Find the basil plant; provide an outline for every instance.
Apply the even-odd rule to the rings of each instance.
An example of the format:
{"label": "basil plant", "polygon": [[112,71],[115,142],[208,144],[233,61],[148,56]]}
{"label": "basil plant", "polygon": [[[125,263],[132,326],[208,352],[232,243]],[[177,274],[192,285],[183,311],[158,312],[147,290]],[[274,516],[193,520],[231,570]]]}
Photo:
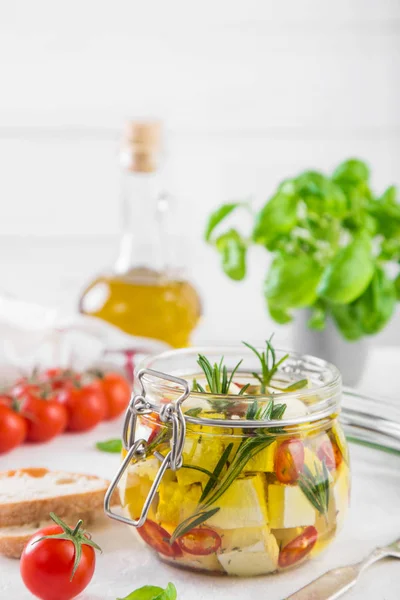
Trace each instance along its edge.
{"label": "basil plant", "polygon": [[247,249],[253,244],[261,245],[272,254],[272,261],[264,280],[264,295],[269,312],[275,321],[282,324],[290,322],[296,309],[311,308],[310,327],[322,331],[328,317],[332,319],[345,338],[352,341],[379,332],[388,322],[394,313],[396,302],[400,297],[400,205],[396,197],[396,188],[391,186],[380,196],[375,195],[370,186],[370,171],[365,163],[355,158],[341,163],[330,176],[314,171],[306,171],[296,177],[283,181],[272,196],[255,216],[251,236],[246,236],[234,227],[221,231],[227,217],[235,211],[248,210],[248,206],[242,203],[224,204],[209,216],[205,234],[206,241],[214,246],[220,257],[224,273],[233,280],[244,280],[246,273]]}

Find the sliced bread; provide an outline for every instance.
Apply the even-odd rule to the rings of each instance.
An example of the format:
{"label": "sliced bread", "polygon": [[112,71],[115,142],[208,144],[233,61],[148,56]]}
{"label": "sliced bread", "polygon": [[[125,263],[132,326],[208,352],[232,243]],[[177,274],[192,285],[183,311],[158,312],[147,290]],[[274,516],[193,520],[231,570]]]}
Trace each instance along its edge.
{"label": "sliced bread", "polygon": [[52,471],[42,468],[32,468],[0,473],[0,553],[10,557],[19,557],[28,539],[39,529],[52,523],[48,513],[53,512],[70,526],[75,526],[78,519],[82,519],[85,526],[103,513],[103,506],[104,496],[109,484],[107,480],[95,476],[58,471]]}

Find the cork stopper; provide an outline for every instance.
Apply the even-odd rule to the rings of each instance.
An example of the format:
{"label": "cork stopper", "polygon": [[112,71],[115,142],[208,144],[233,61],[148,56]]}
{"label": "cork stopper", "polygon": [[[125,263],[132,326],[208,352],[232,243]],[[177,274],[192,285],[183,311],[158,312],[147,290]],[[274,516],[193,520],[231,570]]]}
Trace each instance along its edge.
{"label": "cork stopper", "polygon": [[157,170],[161,144],[162,127],[160,121],[138,121],[134,120],[127,123],[125,130],[122,153],[121,157],[123,165],[131,172],[152,172]]}

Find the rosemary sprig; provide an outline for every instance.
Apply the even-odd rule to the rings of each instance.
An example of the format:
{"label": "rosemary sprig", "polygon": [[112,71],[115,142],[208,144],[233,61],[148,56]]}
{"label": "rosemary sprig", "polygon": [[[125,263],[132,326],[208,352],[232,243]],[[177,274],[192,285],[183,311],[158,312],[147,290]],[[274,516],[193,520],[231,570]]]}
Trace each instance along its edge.
{"label": "rosemary sprig", "polygon": [[[198,525],[204,522],[216,513],[220,507],[210,508],[229,488],[242,472],[248,462],[252,458],[275,441],[276,435],[278,428],[268,432],[262,431],[257,432],[251,437],[246,438],[240,444],[231,462],[229,460],[233,444],[228,445],[214,469],[213,476],[206,485],[200,499],[197,511],[178,526],[173,533],[171,539],[171,543]],[[252,419],[256,418],[257,414],[261,415],[264,420],[281,419],[286,408],[285,404],[276,404],[271,399],[267,406],[260,411],[257,402],[252,404],[248,410],[247,419],[250,409],[253,415]],[[218,482],[215,482],[214,476],[219,477],[222,472],[225,465],[227,469]]]}
{"label": "rosemary sprig", "polygon": [[303,471],[299,476],[298,482],[300,488],[309,501],[320,514],[326,517],[328,512],[329,502],[329,473],[324,459],[321,468],[316,461],[314,462],[315,474],[313,474],[307,465],[304,465]]}
{"label": "rosemary sprig", "polygon": [[[204,355],[198,355],[198,364],[206,376],[207,381],[211,394],[221,394],[225,395],[229,393],[229,388],[235,374],[243,360],[240,360],[231,372],[228,378],[228,369],[223,363],[225,357],[222,357],[219,364],[215,362],[212,366],[210,362]],[[197,387],[200,385],[196,382]]]}
{"label": "rosemary sprig", "polygon": [[241,389],[238,394],[240,397],[240,395],[244,395],[247,390],[250,386],[250,383],[248,383],[244,385]]}
{"label": "rosemary sprig", "polygon": [[278,403],[276,405],[273,400],[269,400],[265,407],[259,407],[259,404],[257,400],[253,400],[255,401],[248,407],[246,414],[246,420],[280,420],[285,412],[287,405]]}
{"label": "rosemary sprig", "polygon": [[218,506],[211,510],[202,510],[184,520],[183,522],[179,524],[172,534],[170,540],[171,545],[180,537],[184,535],[193,529],[209,519],[220,510]]}
{"label": "rosemary sprig", "polygon": [[184,413],[187,417],[188,416],[196,418],[202,411],[202,408],[200,407],[195,407],[188,410]]}
{"label": "rosemary sprig", "polygon": [[221,473],[223,469],[226,465],[229,459],[230,454],[233,447],[233,443],[230,443],[225,449],[218,462],[212,474],[212,478],[210,478],[205,487],[200,498],[199,502],[202,503],[215,486]]}
{"label": "rosemary sprig", "polygon": [[279,367],[289,356],[288,354],[284,355],[278,362],[276,359],[276,354],[272,342],[273,334],[268,341],[266,339],[266,350],[261,353],[253,346],[247,342],[243,342],[244,345],[254,352],[260,361],[261,367],[261,375],[254,372],[251,374],[260,382],[261,388],[261,393],[265,393],[270,385],[272,379]]}
{"label": "rosemary sprig", "polygon": [[247,342],[243,342],[244,345],[254,352],[260,361],[261,367],[261,374],[254,372],[252,374],[260,383],[260,392],[265,393],[269,387],[283,392],[289,392],[304,388],[308,383],[307,379],[300,380],[284,388],[279,387],[271,383],[273,378],[281,364],[287,360],[290,354],[287,354],[277,361],[275,349],[272,344],[273,335],[271,335],[270,339],[266,341],[266,350],[261,353],[253,346]]}

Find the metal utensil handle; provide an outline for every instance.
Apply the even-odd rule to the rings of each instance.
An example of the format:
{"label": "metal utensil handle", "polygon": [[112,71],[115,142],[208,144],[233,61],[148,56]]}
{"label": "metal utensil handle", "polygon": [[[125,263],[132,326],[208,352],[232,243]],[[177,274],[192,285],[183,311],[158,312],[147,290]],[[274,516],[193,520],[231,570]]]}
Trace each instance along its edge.
{"label": "metal utensil handle", "polygon": [[[140,527],[145,523],[150,508],[164,474],[168,468],[174,471],[178,470],[182,465],[182,455],[186,432],[186,422],[181,407],[182,402],[189,396],[190,390],[188,381],[149,369],[143,369],[138,374],[138,379],[141,385],[141,394],[132,395],[125,417],[123,428],[123,444],[127,454],[111,483],[105,495],[104,502],[104,512],[111,518],[135,527]],[[131,519],[111,511],[111,499],[122,477],[132,461],[136,459],[136,461],[143,460],[146,456],[147,442],[143,439],[135,440],[137,419],[138,415],[149,414],[152,410],[151,406],[146,400],[146,392],[143,381],[145,374],[177,383],[184,391],[175,402],[165,403],[159,411],[161,421],[172,424],[172,436],[170,442],[170,450],[165,457],[156,451],[154,454],[161,464],[144,503],[140,516],[136,519]]]}
{"label": "metal utensil handle", "polygon": [[[362,561],[355,564],[330,570],[293,594],[287,597],[286,600],[336,600],[353,587],[357,582],[359,577],[364,570],[379,560],[388,556],[396,556],[400,557],[400,546],[396,546],[400,542],[396,542],[390,546],[377,548]],[[399,553],[395,550],[399,547]]]}

